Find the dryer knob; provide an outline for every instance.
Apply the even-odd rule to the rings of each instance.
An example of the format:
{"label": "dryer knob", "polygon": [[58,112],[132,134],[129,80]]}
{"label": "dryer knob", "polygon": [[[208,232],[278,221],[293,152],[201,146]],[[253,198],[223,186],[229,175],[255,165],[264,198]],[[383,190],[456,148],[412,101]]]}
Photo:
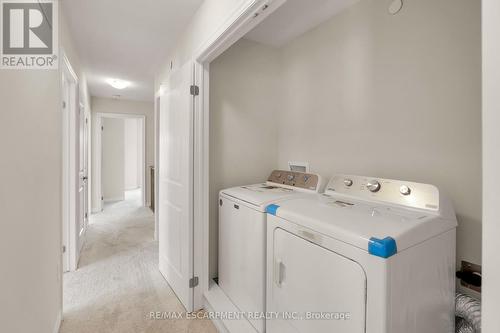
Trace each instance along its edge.
{"label": "dryer knob", "polygon": [[293,181],[295,179],[295,175],[291,174],[290,173],[287,177],[288,181]]}
{"label": "dryer knob", "polygon": [[344,179],[344,185],[348,187],[349,187],[353,185],[353,181],[350,179]]}
{"label": "dryer knob", "polygon": [[403,195],[407,196],[411,194],[411,190],[408,186],[404,185],[403,184],[400,188],[400,193]]}
{"label": "dryer knob", "polygon": [[379,191],[381,187],[380,183],[376,180],[372,180],[368,182],[366,186],[368,189],[370,191],[374,193]]}

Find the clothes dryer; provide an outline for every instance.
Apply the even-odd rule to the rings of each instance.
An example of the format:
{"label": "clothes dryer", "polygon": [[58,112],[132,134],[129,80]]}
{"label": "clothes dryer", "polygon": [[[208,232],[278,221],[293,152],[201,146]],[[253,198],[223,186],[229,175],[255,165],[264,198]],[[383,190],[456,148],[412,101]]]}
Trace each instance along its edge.
{"label": "clothes dryer", "polygon": [[344,175],[332,177],[324,194],[287,200],[267,206],[267,312],[279,314],[279,318],[267,320],[266,333],[306,333],[329,332],[356,333],[454,333],[455,255],[456,217],[451,203],[435,186],[403,181]]}

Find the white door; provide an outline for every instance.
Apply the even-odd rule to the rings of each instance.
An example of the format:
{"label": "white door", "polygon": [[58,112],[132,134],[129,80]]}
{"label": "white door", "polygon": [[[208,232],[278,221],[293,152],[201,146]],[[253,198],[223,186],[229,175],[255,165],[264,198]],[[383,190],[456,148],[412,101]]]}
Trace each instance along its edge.
{"label": "white door", "polygon": [[159,269],[185,307],[187,311],[193,311],[193,290],[190,286],[190,281],[193,276],[193,141],[193,126],[194,96],[189,92],[194,80],[194,66],[189,63],[171,74],[160,100],[159,168]]}
{"label": "white door", "polygon": [[75,271],[77,267],[82,240],[80,239],[84,202],[80,202],[82,197],[81,192],[84,192],[84,188],[81,183],[80,166],[82,158],[80,155],[80,144],[85,141],[81,138],[80,127],[81,123],[78,99],[78,81],[68,62],[64,60],[62,74],[63,122],[63,214],[63,271]]}
{"label": "white door", "polygon": [[[70,206],[69,184],[70,158],[70,145],[69,140],[62,140],[63,148],[63,161],[64,165],[63,170],[64,189],[63,202],[63,216],[62,233],[63,255],[63,272],[66,272],[70,270],[69,239],[70,241],[70,213],[71,215]],[[62,72],[62,88],[63,110],[63,136],[69,139],[70,127],[70,83],[65,72]]]}
{"label": "white door", "polygon": [[279,313],[284,315],[280,320],[271,320],[266,323],[268,333],[282,333],[299,332],[303,333],[318,332],[365,333],[366,277],[364,272],[359,264],[336,253],[281,229],[275,229],[272,257],[274,262],[273,279],[268,297],[267,311],[273,313]]}
{"label": "white door", "polygon": [[77,230],[79,237],[79,250],[83,245],[83,235],[86,227],[88,216],[88,143],[88,116],[82,104],[79,109],[79,179],[78,196],[79,208]]}

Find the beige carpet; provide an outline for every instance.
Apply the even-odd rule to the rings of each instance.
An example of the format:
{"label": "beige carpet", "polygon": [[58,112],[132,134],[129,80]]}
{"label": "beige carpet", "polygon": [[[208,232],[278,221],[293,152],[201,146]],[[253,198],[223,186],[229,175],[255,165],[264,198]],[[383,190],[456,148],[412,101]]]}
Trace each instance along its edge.
{"label": "beige carpet", "polygon": [[[87,232],[86,239],[77,271],[64,274],[64,308],[63,321],[60,332],[65,333],[146,333],[166,332],[170,333],[185,332],[193,333],[204,332],[217,332],[211,321],[200,319],[166,319],[164,313],[176,310],[185,316],[183,307],[158,270],[158,243],[153,240],[154,228],[154,216],[148,208],[140,207],[138,191],[127,192],[127,200],[106,205],[103,212],[93,215]],[[151,319],[151,312],[161,312],[160,319]]]}

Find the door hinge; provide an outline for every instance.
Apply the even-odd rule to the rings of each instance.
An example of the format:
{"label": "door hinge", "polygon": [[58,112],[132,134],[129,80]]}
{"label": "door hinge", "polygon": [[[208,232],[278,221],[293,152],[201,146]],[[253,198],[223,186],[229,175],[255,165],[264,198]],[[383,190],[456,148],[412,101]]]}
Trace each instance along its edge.
{"label": "door hinge", "polygon": [[199,94],[199,86],[195,85],[191,85],[190,88],[190,94],[194,96],[198,96]]}
{"label": "door hinge", "polygon": [[62,105],[63,109],[67,108],[66,107],[66,102],[64,101],[63,100]]}
{"label": "door hinge", "polygon": [[105,130],[104,129],[103,125],[102,127],[101,125],[101,131]]}
{"label": "door hinge", "polygon": [[101,196],[101,201],[103,201],[103,196]]}
{"label": "door hinge", "polygon": [[193,288],[197,286],[198,286],[199,282],[199,281],[198,277],[194,277],[189,280],[189,288]]}
{"label": "door hinge", "polygon": [[85,215],[85,219],[88,219],[88,213],[86,211]]}
{"label": "door hinge", "polygon": [[66,247],[64,244],[62,247],[62,252],[65,253],[66,251]]}

